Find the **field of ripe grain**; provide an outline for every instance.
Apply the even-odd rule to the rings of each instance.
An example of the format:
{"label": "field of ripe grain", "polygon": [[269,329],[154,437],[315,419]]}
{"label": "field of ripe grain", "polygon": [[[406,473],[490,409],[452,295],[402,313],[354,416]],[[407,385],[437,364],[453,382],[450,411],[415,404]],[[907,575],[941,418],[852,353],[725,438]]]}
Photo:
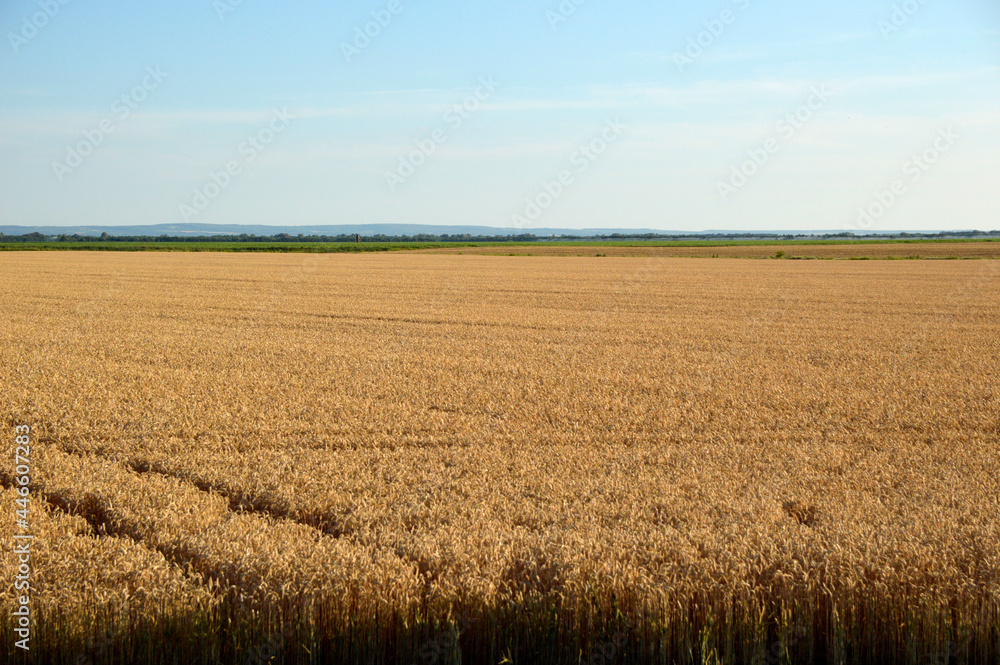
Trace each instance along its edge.
{"label": "field of ripe grain", "polygon": [[786,259],[945,259],[1000,258],[1000,242],[962,242],[896,242],[874,243],[804,244],[785,243],[702,246],[686,246],[682,244],[627,244],[580,243],[571,245],[485,245],[478,247],[440,247],[417,250],[422,253],[445,254],[538,256],[595,256],[731,258],[773,258],[780,251]]}
{"label": "field of ripe grain", "polygon": [[[384,255],[276,255],[12,252],[0,255],[0,419],[3,425],[0,612],[14,608],[14,426],[32,426],[33,652],[40,662],[99,663],[397,662],[404,663],[859,663],[998,662],[1000,640],[1000,261],[743,261],[718,259]],[[4,627],[0,653],[14,653],[12,630]]]}

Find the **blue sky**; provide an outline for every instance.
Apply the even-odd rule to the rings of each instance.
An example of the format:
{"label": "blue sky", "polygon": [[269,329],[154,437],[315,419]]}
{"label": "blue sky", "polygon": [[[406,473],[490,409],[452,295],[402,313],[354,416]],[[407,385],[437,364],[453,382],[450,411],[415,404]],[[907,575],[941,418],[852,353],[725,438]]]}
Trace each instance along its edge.
{"label": "blue sky", "polygon": [[569,228],[610,227],[673,230],[923,230],[1000,228],[1000,5],[992,0],[821,3],[784,0],[721,0],[703,3],[474,1],[386,0],[345,3],[187,0],[159,3],[14,0],[0,6],[0,225],[124,225],[191,222],[289,225],[403,223]]}

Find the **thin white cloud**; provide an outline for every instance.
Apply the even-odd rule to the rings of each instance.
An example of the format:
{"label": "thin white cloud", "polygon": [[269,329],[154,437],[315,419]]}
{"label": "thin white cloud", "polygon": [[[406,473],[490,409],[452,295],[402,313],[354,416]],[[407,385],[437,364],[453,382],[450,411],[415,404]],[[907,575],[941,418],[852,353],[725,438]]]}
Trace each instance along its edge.
{"label": "thin white cloud", "polygon": [[[558,90],[502,86],[480,106],[495,112],[520,112],[627,107],[676,108],[730,103],[734,100],[798,95],[819,81],[788,78],[742,78],[727,80],[701,80],[664,85],[614,85],[556,89]],[[342,95],[336,104],[287,104],[291,114],[300,119],[361,118],[410,114],[443,113],[475,90],[474,86],[448,89],[407,89],[350,93]],[[919,73],[828,78],[823,81],[843,93],[876,90],[888,91],[945,85],[978,80],[1000,83],[1000,66],[955,70],[938,70]],[[274,109],[263,107],[254,109],[184,109],[168,110],[138,109],[132,117],[142,117],[145,122],[163,127],[197,124],[251,124],[267,120]],[[112,109],[92,111],[59,111],[33,110],[29,114],[15,108],[6,110],[2,131],[49,132],[59,133],[61,127],[73,132],[103,117],[115,117]],[[42,89],[7,90],[3,92],[24,96],[42,96],[48,94]],[[842,35],[838,39],[852,39],[856,35]],[[286,104],[274,104],[280,109]]]}
{"label": "thin white cloud", "polygon": [[[719,44],[707,49],[698,60],[702,62],[742,62],[772,58],[786,57],[792,55],[801,56],[804,47],[811,49],[821,46],[851,44],[861,41],[879,41],[878,32],[850,32],[831,35],[806,41],[796,40],[763,44],[753,47],[736,47]],[[674,62],[675,55],[684,53],[684,45],[678,45],[677,49],[670,51],[660,51],[630,52],[623,54],[624,58],[652,63]]]}
{"label": "thin white cloud", "polygon": [[42,88],[0,88],[0,96],[5,97],[34,98],[47,96],[51,96],[51,92]]}

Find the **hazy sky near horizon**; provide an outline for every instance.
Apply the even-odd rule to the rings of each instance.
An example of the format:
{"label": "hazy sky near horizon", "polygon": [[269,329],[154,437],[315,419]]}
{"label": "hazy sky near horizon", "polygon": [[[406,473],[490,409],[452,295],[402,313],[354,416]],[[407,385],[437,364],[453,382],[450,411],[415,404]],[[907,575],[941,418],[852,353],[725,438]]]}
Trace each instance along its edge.
{"label": "hazy sky near horizon", "polygon": [[0,5],[0,225],[127,225],[183,222],[286,225],[399,223],[572,228],[650,228],[666,230],[893,230],[1000,229],[1000,4],[993,0],[865,1],[724,0],[693,2],[379,0],[347,3],[186,0],[158,3],[15,0]]}

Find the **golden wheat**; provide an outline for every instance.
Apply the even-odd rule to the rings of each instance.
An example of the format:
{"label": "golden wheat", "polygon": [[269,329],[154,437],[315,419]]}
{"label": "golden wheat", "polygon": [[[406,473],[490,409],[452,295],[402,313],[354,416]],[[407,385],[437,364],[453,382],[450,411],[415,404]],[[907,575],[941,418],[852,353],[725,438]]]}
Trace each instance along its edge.
{"label": "golden wheat", "polygon": [[[1000,265],[997,261],[809,262],[678,259],[389,255],[56,254],[11,253],[0,256],[0,416],[12,448],[0,481],[12,486],[13,426],[28,423],[35,431],[32,526],[40,549],[33,573],[38,643],[58,663],[85,652],[92,662],[174,662],[246,662],[246,651],[282,635],[276,658],[289,662],[385,661],[540,662],[916,662],[946,652],[966,662],[990,662],[1000,654]],[[14,494],[7,489],[0,524],[5,552],[11,552]],[[85,640],[107,633],[111,648],[87,651]],[[0,594],[3,612],[14,606],[12,587]],[[11,634],[3,634],[0,648],[13,655]]]}
{"label": "golden wheat", "polygon": [[420,253],[435,254],[563,256],[615,257],[619,256],[640,257],[669,257],[774,258],[780,250],[783,258],[840,259],[909,259],[926,258],[943,259],[1000,258],[1000,241],[961,241],[957,242],[910,242],[811,244],[762,244],[698,246],[639,244],[621,244],[613,245],[590,242],[573,245],[547,244],[521,245],[487,245],[471,247],[450,247],[416,250]]}

